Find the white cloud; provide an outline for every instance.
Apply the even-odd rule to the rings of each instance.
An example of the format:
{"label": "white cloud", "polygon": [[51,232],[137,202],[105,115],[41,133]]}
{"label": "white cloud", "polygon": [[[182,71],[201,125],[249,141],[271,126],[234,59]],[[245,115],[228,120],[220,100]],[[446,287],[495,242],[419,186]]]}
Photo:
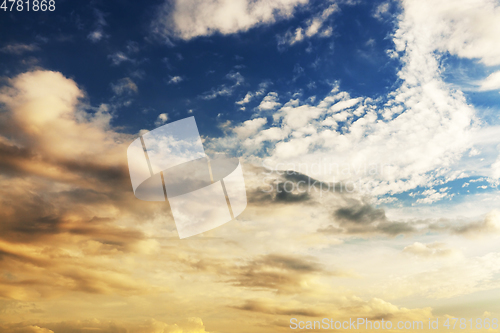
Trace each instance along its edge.
{"label": "white cloud", "polygon": [[247,93],[243,99],[239,101],[235,102],[235,103],[240,105],[244,105],[250,102],[254,95],[252,92],[247,92]]}
{"label": "white cloud", "polygon": [[219,96],[228,96],[232,94],[235,88],[241,85],[244,81],[244,77],[238,72],[231,72],[226,75],[226,79],[234,81],[233,85],[229,86],[225,83],[217,88],[214,88],[210,91],[206,92],[199,97],[203,99],[210,100],[216,98]]}
{"label": "white cloud", "polygon": [[158,116],[156,122],[155,120],[155,125],[158,126],[160,126],[164,124],[168,121],[168,114],[164,113],[163,113]]}
{"label": "white cloud", "polygon": [[[371,195],[405,192],[420,186],[431,188],[440,176],[450,180],[477,166],[469,164],[465,170],[459,161],[472,147],[480,127],[474,108],[468,104],[462,92],[444,82],[442,76],[441,53],[435,51],[447,47],[461,55],[466,51],[456,45],[457,38],[452,29],[460,20],[452,22],[450,18],[457,17],[457,11],[466,16],[462,10],[455,10],[456,3],[451,1],[439,2],[438,10],[434,10],[434,2],[408,1],[403,2],[403,12],[393,39],[403,67],[398,74],[402,84],[386,97],[376,101],[362,97],[352,98],[345,92],[340,92],[336,86],[329,95],[316,103],[306,100],[292,99],[275,112],[273,124],[246,139],[242,146],[248,147],[250,155],[256,153],[253,144],[267,140],[268,131],[272,131],[274,138],[279,138],[273,150],[266,150],[268,164],[305,162],[314,164],[325,159],[347,163],[359,167],[370,163],[387,166],[382,174],[362,176],[361,182],[371,183]],[[271,110],[278,107],[277,94],[271,93],[263,100],[258,110]],[[322,170],[308,175],[327,181],[345,180],[341,174],[331,175]],[[425,192],[426,198],[419,198],[421,203],[434,201],[450,196],[443,192]],[[492,43],[489,52],[482,52],[480,60],[486,63],[494,63],[496,43]],[[472,9],[471,20],[478,14]],[[485,37],[475,36],[480,40],[489,37],[489,31]]]}
{"label": "white cloud", "polygon": [[166,1],[153,25],[154,31],[165,36],[172,36],[186,40],[196,37],[213,35],[214,33],[229,34],[245,31],[257,25],[273,23],[278,20],[291,17],[296,7],[307,3],[307,0],[278,0],[274,1],[260,0],[253,1],[247,0],[177,0],[173,1]]}
{"label": "white cloud", "polygon": [[236,101],[235,103],[243,106],[243,105],[247,104],[255,97],[257,97],[263,95],[271,83],[269,81],[265,81],[259,84],[259,88],[258,90],[254,92],[248,91],[244,98],[240,101]]}
{"label": "white cloud", "polygon": [[434,202],[439,201],[445,198],[449,198],[453,196],[447,193],[448,188],[441,188],[439,192],[434,189],[429,189],[422,192],[422,195],[426,197],[424,198],[417,199],[417,203],[430,204]]}
{"label": "white cloud", "polygon": [[245,121],[243,124],[237,127],[233,130],[237,135],[240,140],[245,139],[253,135],[258,131],[267,123],[267,119],[265,118],[256,118],[254,119]]}
{"label": "white cloud", "polygon": [[481,82],[480,83],[480,89],[481,91],[500,90],[500,71],[498,71],[491,74],[485,79]]}
{"label": "white cloud", "polygon": [[303,41],[307,38],[315,36],[324,37],[330,37],[332,33],[332,28],[330,27],[323,28],[325,22],[331,15],[339,10],[339,7],[335,4],[333,4],[314,17],[306,21],[305,27],[300,27],[296,28],[294,32],[288,31],[283,35],[278,37],[278,47],[285,45],[292,45],[299,42]]}
{"label": "white cloud", "polygon": [[130,58],[125,54],[122,52],[117,52],[113,54],[108,56],[108,58],[110,58],[113,64],[114,65],[118,65],[122,63],[123,62],[134,62],[134,60]]}
{"label": "white cloud", "polygon": [[174,77],[170,77],[170,79],[168,83],[169,84],[177,84],[183,81],[183,78],[179,76],[172,76]]}
{"label": "white cloud", "polygon": [[374,13],[373,16],[379,20],[382,20],[386,15],[388,12],[390,8],[390,2],[386,2],[379,4],[376,8]]}
{"label": "white cloud", "polygon": [[96,42],[100,40],[104,37],[104,35],[102,31],[97,30],[92,32],[87,36],[92,42]]}
{"label": "white cloud", "polygon": [[402,252],[424,257],[444,257],[452,255],[456,253],[456,250],[451,249],[447,247],[442,243],[437,243],[425,244],[418,242],[416,242],[404,248]]}
{"label": "white cloud", "polygon": [[[418,1],[412,0],[404,0],[403,4],[405,19],[401,26],[401,32],[419,34],[418,43],[422,46],[448,52],[463,58],[476,59],[489,66],[500,64],[500,45],[497,40],[500,33],[500,7],[496,1],[484,0],[473,1],[465,0],[449,0],[436,2],[431,0]],[[425,42],[423,36],[428,38]],[[408,44],[411,48],[415,45]]]}
{"label": "white cloud", "polygon": [[278,94],[275,92],[269,92],[264,98],[261,102],[258,108],[261,111],[268,111],[273,110],[282,105],[278,102]]}

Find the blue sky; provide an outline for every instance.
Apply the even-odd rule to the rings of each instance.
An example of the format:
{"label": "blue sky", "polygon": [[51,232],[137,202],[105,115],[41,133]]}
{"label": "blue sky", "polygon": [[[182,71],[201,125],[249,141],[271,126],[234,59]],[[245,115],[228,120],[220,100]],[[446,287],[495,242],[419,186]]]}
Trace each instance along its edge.
{"label": "blue sky", "polygon": [[[0,311],[0,332],[60,333],[88,331],[144,333],[289,332],[289,318],[309,319],[362,317],[425,321],[453,317],[499,319],[500,229],[500,112],[500,4],[494,0],[369,0],[230,0],[82,1],[56,0],[55,12],[0,11]],[[127,161],[127,146],[141,135],[160,126],[194,115],[207,155],[226,152],[240,157],[248,202],[246,210],[234,220],[199,235],[180,240],[168,203],[139,201],[133,194]],[[300,182],[318,184],[301,193]]]}
{"label": "blue sky", "polygon": [[[169,122],[195,114],[202,135],[215,138],[227,135],[220,126],[229,120],[233,126],[258,116],[256,110],[264,97],[270,92],[277,93],[276,102],[282,104],[299,95],[302,103],[312,97],[309,104],[316,104],[326,96],[334,86],[356,98],[371,98],[380,110],[387,101],[387,95],[396,90],[403,82],[398,74],[404,64],[388,51],[394,49],[393,36],[401,9],[397,3],[373,2],[338,2],[322,23],[323,31],[330,29],[325,38],[320,32],[296,42],[286,41],[300,28],[306,29],[312,18],[318,17],[333,4],[317,1],[298,5],[290,16],[240,29],[235,33],[225,33],[214,28],[211,32],[187,38],[180,37],[174,32],[158,33],[158,14],[165,5],[161,2],[150,2],[138,5],[132,3],[92,1],[78,4],[62,2],[54,13],[5,13],[8,19],[2,20],[3,30],[10,32],[1,36],[1,45],[25,45],[17,50],[2,53],[1,72],[8,77],[35,66],[60,72],[76,81],[85,92],[89,113],[95,112],[100,105],[106,105],[113,116],[110,124],[132,134],[144,129],[154,128],[160,114],[165,114]],[[462,91],[468,103],[475,106],[477,116],[488,125],[498,125],[497,104],[500,98],[496,90],[478,91],[478,82],[497,70],[499,66],[485,66],[476,58],[459,57],[447,51],[438,50],[443,81]],[[451,201],[471,192],[459,193],[463,183],[455,181],[457,188],[452,187]],[[249,92],[260,91],[262,95],[252,99],[248,104],[238,104]],[[408,190],[398,197],[409,203],[416,203]],[[339,132],[348,132],[350,128],[341,126]],[[264,142],[268,153],[273,148]],[[472,175],[478,178],[486,175]],[[271,114],[266,115],[271,122]]]}
{"label": "blue sky", "polygon": [[[39,19],[33,19],[33,15],[10,14],[10,19],[1,21],[6,32],[7,26],[10,33],[1,35],[2,44],[19,43],[36,46],[36,50],[20,54],[3,54],[2,71],[6,76],[18,73],[26,68],[20,58],[26,62],[36,56],[38,66],[64,73],[78,81],[87,93],[91,106],[114,102],[119,99],[133,100],[132,104],[117,111],[113,121],[113,125],[124,126],[132,133],[144,128],[151,128],[159,113],[167,113],[172,121],[186,116],[191,108],[199,118],[201,132],[208,135],[221,135],[215,125],[226,120],[243,121],[252,117],[251,109],[257,102],[251,104],[246,112],[240,112],[235,102],[243,98],[247,91],[255,91],[262,82],[271,82],[270,90],[278,92],[279,96],[301,92],[304,97],[326,95],[335,81],[340,81],[342,89],[356,96],[378,97],[390,91],[397,79],[398,62],[389,58],[385,52],[391,45],[390,34],[395,24],[389,20],[378,20],[372,16],[377,4],[342,5],[342,20],[336,20],[338,13],[333,13],[327,22],[335,27],[335,33],[330,38],[311,38],[291,46],[279,46],[277,36],[302,25],[312,15],[328,7],[320,2],[313,3],[293,17],[273,24],[265,24],[235,35],[222,35],[202,36],[186,41],[177,39],[166,43],[165,38],[152,33],[150,23],[160,3],[150,2],[138,6],[132,3],[96,2],[73,4],[64,2],[57,6],[57,15],[39,13]],[[230,86],[235,83],[226,77],[230,73],[240,73],[245,81],[229,95],[221,96],[208,101],[200,98],[203,94],[223,85]],[[116,97],[110,85],[125,77],[131,77],[140,92],[129,96]],[[102,30],[103,37],[95,42],[89,38],[90,32]],[[183,80],[177,84],[168,84],[171,78],[179,75]],[[112,58],[118,54],[127,57],[115,63]]]}

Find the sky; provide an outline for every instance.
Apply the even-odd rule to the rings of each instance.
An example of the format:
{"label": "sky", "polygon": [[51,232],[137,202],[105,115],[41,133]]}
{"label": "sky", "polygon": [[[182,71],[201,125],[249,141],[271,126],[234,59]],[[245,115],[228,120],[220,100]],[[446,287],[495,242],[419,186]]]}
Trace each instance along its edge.
{"label": "sky", "polygon": [[[92,1],[55,0],[54,11],[0,6],[0,301],[0,331],[11,333],[165,333],[294,332],[292,321],[346,320],[360,318],[377,321],[439,323],[437,331],[450,331],[443,325],[450,317],[490,323],[500,317],[500,108],[500,2],[493,0],[373,0],[163,0],[136,2],[125,0]],[[207,155],[214,158],[223,153],[239,158],[245,179],[247,206],[243,213],[225,225],[181,240],[168,202],[146,202],[134,197],[127,162],[127,147],[138,137],[158,127],[194,116]],[[498,328],[474,328],[466,332],[498,332]]]}

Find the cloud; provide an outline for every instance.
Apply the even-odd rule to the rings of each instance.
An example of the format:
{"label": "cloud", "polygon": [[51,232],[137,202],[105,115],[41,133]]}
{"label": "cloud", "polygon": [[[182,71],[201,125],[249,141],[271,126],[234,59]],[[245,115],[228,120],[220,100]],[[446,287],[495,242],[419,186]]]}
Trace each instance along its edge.
{"label": "cloud", "polygon": [[480,91],[500,90],[500,70],[489,75],[487,78],[480,82],[480,88],[479,86]]}
{"label": "cloud", "polygon": [[367,301],[361,299],[358,297],[352,296],[333,300],[336,309],[330,309],[325,303],[323,307],[316,305],[310,305],[306,307],[298,302],[288,302],[288,304],[271,299],[264,299],[266,298],[248,300],[244,303],[236,308],[241,310],[267,314],[275,316],[286,316],[288,325],[284,326],[289,328],[289,317],[296,317],[336,318],[338,320],[350,319],[353,313],[359,314],[359,318],[365,318],[372,321],[377,320],[420,320],[425,321],[432,317],[432,313],[431,308],[422,308],[410,309],[397,306],[378,298],[373,298]]}
{"label": "cloud", "polygon": [[447,257],[455,254],[457,252],[454,250],[446,247],[446,245],[442,243],[437,243],[425,244],[418,242],[416,242],[404,248],[403,252],[417,256],[424,257]]}
{"label": "cloud", "polygon": [[391,2],[383,2],[376,6],[373,16],[374,17],[379,20],[383,20],[385,16],[389,13],[389,10],[391,6]]}
{"label": "cloud", "polygon": [[[324,269],[310,258],[306,258],[298,256],[270,254],[270,255],[263,256],[250,261],[243,265],[233,269],[229,276],[227,282],[235,285],[241,287],[272,290],[281,293],[303,293],[308,289],[307,282],[310,276],[319,273],[325,273]],[[338,275],[343,275],[339,271]]]}
{"label": "cloud", "polygon": [[314,36],[323,37],[330,37],[332,34],[332,29],[333,28],[329,27],[322,29],[327,19],[334,13],[339,11],[339,8],[337,4],[332,4],[321,12],[321,13],[310,19],[306,21],[304,28],[300,27],[296,28],[294,32],[288,31],[283,35],[278,36],[278,46],[280,49],[284,45],[290,46],[303,41]]}
{"label": "cloud", "polygon": [[239,126],[234,128],[233,130],[237,135],[240,140],[246,139],[247,138],[255,134],[267,123],[267,119],[265,118],[256,118],[254,119],[245,121],[242,125]]}
{"label": "cloud", "polygon": [[107,23],[104,17],[104,13],[99,10],[95,8],[94,9],[94,15],[96,19],[96,20],[94,24],[94,30],[89,33],[87,37],[91,42],[95,43],[103,39],[104,38],[108,37],[104,32],[104,28],[107,24]]}
{"label": "cloud", "polygon": [[446,191],[450,189],[448,188],[442,188],[438,191],[434,189],[430,189],[426,190],[421,193],[415,195],[422,195],[426,197],[417,199],[416,203],[430,204],[441,200],[445,198],[450,198],[454,196],[452,193],[451,195]]}
{"label": "cloud", "polygon": [[0,52],[5,53],[11,54],[20,55],[26,52],[31,52],[39,50],[39,49],[38,45],[34,44],[30,44],[12,43],[14,44],[9,44],[1,48],[0,47]]}
{"label": "cloud", "polygon": [[307,0],[280,0],[271,2],[262,0],[255,1],[241,0],[232,1],[200,0],[177,0],[172,2],[167,1],[160,8],[158,16],[153,24],[153,30],[161,35],[174,37],[186,40],[201,36],[209,36],[216,33],[229,34],[245,31],[255,26],[273,23],[279,20],[292,17],[293,12],[298,6],[307,4]]}
{"label": "cloud", "polygon": [[260,300],[248,300],[243,304],[234,308],[246,311],[262,313],[275,315],[290,316],[318,317],[326,317],[326,311],[322,309],[303,307],[298,306],[294,307],[288,306],[280,306],[269,300],[262,299]]}
{"label": "cloud", "polygon": [[420,295],[427,298],[438,299],[445,299],[475,293],[486,290],[496,290],[499,286],[498,280],[494,278],[500,271],[499,265],[500,261],[500,257],[499,253],[491,253],[481,256],[476,256],[469,258],[465,258],[458,253],[438,253],[435,249],[418,246],[413,246],[407,252],[412,251],[414,255],[435,258],[444,254],[448,260],[443,261],[442,265],[425,269],[421,269],[416,272],[402,276],[385,284],[382,288],[390,290],[396,294],[410,296]]}
{"label": "cloud", "polygon": [[164,124],[168,121],[168,114],[164,113],[163,113],[161,114],[160,114],[155,122],[155,126],[160,126]]}
{"label": "cloud", "polygon": [[[472,3],[466,0],[452,1],[442,1],[436,6],[429,0],[423,2],[411,0],[407,0],[403,2],[404,13],[406,21],[401,26],[401,32],[411,33],[408,29],[417,28],[422,36],[415,41],[421,46],[430,47],[442,51],[447,51],[462,58],[477,59],[488,66],[500,65],[500,46],[496,43],[498,34],[500,30],[500,7],[495,1],[482,0],[478,3]],[[425,42],[424,35],[429,39]]]}
{"label": "cloud", "polygon": [[168,82],[168,84],[177,84],[183,81],[183,78],[179,76],[174,76],[169,78],[171,79]]}
{"label": "cloud", "polygon": [[235,102],[237,104],[244,105],[249,103],[254,96],[255,95],[251,92],[248,92],[242,100]]}
{"label": "cloud", "polygon": [[[452,180],[465,172],[485,172],[470,163],[464,165],[464,156],[489,126],[479,123],[474,106],[468,104],[463,93],[445,82],[442,76],[442,51],[447,51],[462,57],[476,57],[486,64],[496,64],[496,44],[492,39],[497,20],[492,19],[498,11],[490,2],[480,9],[472,9],[470,3],[459,6],[453,1],[441,2],[436,11],[431,2],[407,1],[402,2],[403,9],[393,39],[396,52],[403,66],[398,73],[400,85],[386,96],[376,100],[360,96],[352,96],[335,85],[329,95],[317,101],[306,100],[296,97],[277,106],[277,96],[268,95],[254,116],[259,118],[261,109],[266,109],[266,101],[272,102],[268,109],[277,108],[273,115],[273,120],[256,133],[245,139],[241,144],[248,159],[255,160],[256,155],[266,158],[268,165],[288,164],[297,166],[305,163],[325,166],[314,170],[309,176],[324,181],[359,181],[366,194],[377,196],[406,192],[419,187],[427,188],[424,198],[418,198],[419,205],[434,202],[453,196],[444,192],[433,192],[432,186],[443,179]],[[365,169],[368,164],[385,165],[382,172],[357,174],[344,174],[337,172],[335,166],[341,164],[351,165],[356,169]],[[487,31],[480,18],[483,14],[493,29]],[[492,76],[487,82],[492,88],[496,83],[496,76]],[[489,173],[495,176],[496,165],[489,165]],[[463,32],[460,36],[456,33],[457,29]],[[265,141],[272,146],[262,145]],[[478,46],[472,50],[471,44]],[[488,14],[483,8],[489,8]]]}
{"label": "cloud", "polygon": [[94,319],[80,320],[71,320],[58,322],[38,323],[35,325],[27,325],[24,323],[1,325],[2,332],[9,333],[50,333],[59,332],[63,333],[96,331],[104,333],[160,333],[209,333],[205,328],[203,321],[200,318],[194,317],[179,320],[175,323],[171,324],[151,318],[140,322],[119,322],[115,321]]}
{"label": "cloud", "polygon": [[244,109],[244,105],[248,104],[250,101],[256,97],[263,95],[268,87],[269,87],[271,83],[269,81],[265,81],[259,84],[259,88],[258,90],[254,92],[248,91],[244,98],[240,101],[236,101],[235,103],[243,106],[242,109]]}
{"label": "cloud", "polygon": [[135,62],[135,61],[122,52],[117,52],[111,55],[108,55],[108,58],[112,60],[113,65],[117,66],[124,62]]}
{"label": "cloud", "polygon": [[115,94],[118,95],[129,94],[138,92],[138,88],[137,86],[130,78],[126,77],[121,79],[116,83],[115,84],[111,84],[111,87]]}
{"label": "cloud", "polygon": [[259,105],[258,108],[259,111],[271,111],[282,105],[277,101],[279,100],[278,95],[276,92],[269,92],[264,98]]}
{"label": "cloud", "polygon": [[226,84],[221,85],[217,88],[213,88],[209,91],[202,94],[200,97],[205,100],[209,100],[214,99],[220,96],[227,96],[232,95],[235,88],[241,85],[244,81],[244,77],[238,72],[231,72],[226,75],[226,79],[228,79],[234,82],[234,84],[230,86]]}
{"label": "cloud", "polygon": [[[48,294],[59,295],[72,291],[101,294],[119,293],[124,294],[140,293],[151,288],[138,279],[131,277],[124,268],[111,267],[97,259],[100,255],[145,251],[152,243],[145,239],[144,233],[134,227],[121,225],[127,219],[138,219],[151,215],[157,208],[139,207],[132,194],[126,163],[126,143],[132,141],[132,136],[115,132],[109,124],[111,118],[106,107],[91,109],[83,103],[84,94],[73,81],[56,72],[38,70],[25,73],[6,80],[7,84],[0,89],[0,100],[2,107],[0,126],[0,170],[3,186],[0,190],[0,235],[0,258],[3,268],[11,273],[10,278],[0,278],[0,297],[12,299],[35,299]],[[76,255],[66,255],[70,252]]]}
{"label": "cloud", "polygon": [[430,225],[430,230],[448,230],[452,233],[472,237],[476,237],[481,235],[496,234],[500,234],[500,214],[497,210],[493,210],[487,214],[482,220],[476,221],[469,223],[452,223],[440,222]]}

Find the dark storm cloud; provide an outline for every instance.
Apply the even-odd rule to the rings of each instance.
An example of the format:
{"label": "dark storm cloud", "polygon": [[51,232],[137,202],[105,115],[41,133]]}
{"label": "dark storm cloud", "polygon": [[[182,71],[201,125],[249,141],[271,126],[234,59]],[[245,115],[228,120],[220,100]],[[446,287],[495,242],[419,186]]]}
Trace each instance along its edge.
{"label": "dark storm cloud", "polygon": [[379,208],[375,208],[368,204],[356,204],[349,207],[341,208],[335,211],[334,216],[335,218],[344,223],[348,223],[361,224],[365,225],[380,221],[386,221],[386,218],[384,210]]}
{"label": "dark storm cloud", "polygon": [[360,200],[349,199],[347,203],[346,207],[337,208],[333,213],[332,218],[336,223],[319,229],[318,231],[324,233],[336,234],[359,235],[381,234],[391,236],[396,236],[400,234],[411,234],[417,232],[413,222],[405,222],[391,221],[387,219],[384,209],[380,208],[376,208],[369,204]]}

